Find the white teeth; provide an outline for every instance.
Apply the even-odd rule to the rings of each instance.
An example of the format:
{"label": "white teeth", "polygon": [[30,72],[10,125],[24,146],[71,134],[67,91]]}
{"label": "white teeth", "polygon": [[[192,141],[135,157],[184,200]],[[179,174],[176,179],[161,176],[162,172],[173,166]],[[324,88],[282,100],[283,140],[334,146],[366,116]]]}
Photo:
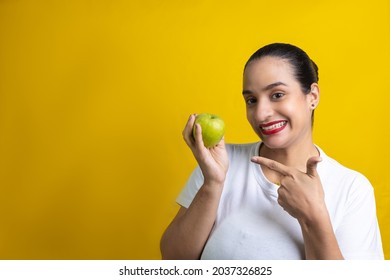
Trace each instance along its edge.
{"label": "white teeth", "polygon": [[264,127],[261,128],[266,131],[275,129],[279,128],[283,126],[288,122],[284,121],[282,122],[281,122],[274,124],[270,126]]}

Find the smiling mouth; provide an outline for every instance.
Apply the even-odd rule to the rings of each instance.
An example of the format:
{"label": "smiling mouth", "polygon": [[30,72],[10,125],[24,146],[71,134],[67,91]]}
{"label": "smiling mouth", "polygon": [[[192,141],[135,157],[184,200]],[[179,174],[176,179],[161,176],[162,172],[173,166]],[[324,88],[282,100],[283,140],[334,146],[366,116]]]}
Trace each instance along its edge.
{"label": "smiling mouth", "polygon": [[287,121],[275,121],[277,122],[273,122],[265,124],[260,125],[261,132],[266,135],[274,134],[282,130],[286,127]]}

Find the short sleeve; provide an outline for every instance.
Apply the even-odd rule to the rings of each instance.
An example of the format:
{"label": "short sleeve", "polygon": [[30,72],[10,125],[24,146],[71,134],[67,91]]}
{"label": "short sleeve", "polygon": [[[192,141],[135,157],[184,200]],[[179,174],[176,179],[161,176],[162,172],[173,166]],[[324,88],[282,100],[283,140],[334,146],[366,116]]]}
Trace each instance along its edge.
{"label": "short sleeve", "polygon": [[177,198],[176,201],[178,204],[186,208],[188,208],[202,185],[203,185],[204,179],[203,175],[199,166],[197,166],[193,171],[186,184],[181,192]]}
{"label": "short sleeve", "polygon": [[380,232],[376,214],[376,208],[374,190],[367,178],[360,174],[358,174],[351,187],[345,207],[345,214],[340,224],[335,233],[342,253],[345,259],[361,259],[365,260],[374,259],[384,259],[383,251]]}

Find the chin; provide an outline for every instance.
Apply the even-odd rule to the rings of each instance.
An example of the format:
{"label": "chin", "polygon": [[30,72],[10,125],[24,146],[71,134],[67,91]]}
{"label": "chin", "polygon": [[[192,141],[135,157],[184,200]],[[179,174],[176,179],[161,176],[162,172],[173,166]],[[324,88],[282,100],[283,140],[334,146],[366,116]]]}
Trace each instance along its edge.
{"label": "chin", "polygon": [[275,139],[275,137],[271,137],[274,139],[270,139],[266,137],[260,137],[260,138],[265,146],[270,149],[283,149],[288,147],[287,143],[281,139]]}

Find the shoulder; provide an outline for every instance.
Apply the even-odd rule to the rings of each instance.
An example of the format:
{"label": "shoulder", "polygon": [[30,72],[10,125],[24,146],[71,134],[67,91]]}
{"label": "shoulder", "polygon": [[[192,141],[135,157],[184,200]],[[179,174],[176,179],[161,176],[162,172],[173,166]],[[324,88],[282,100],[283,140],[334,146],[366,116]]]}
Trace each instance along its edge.
{"label": "shoulder", "polygon": [[367,177],[358,171],[352,169],[343,165],[323,152],[324,151],[317,147],[320,151],[321,157],[323,160],[322,164],[320,164],[319,169],[321,180],[329,181],[333,183],[338,183],[344,186],[353,186],[354,190],[358,190],[372,191],[372,186]]}

